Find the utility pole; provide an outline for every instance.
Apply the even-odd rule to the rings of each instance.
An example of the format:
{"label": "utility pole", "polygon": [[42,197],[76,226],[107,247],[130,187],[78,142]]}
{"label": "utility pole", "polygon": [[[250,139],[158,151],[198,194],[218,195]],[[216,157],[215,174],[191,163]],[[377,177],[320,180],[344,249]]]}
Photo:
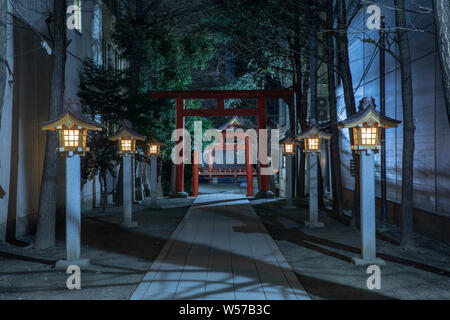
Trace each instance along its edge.
{"label": "utility pole", "polygon": [[[384,15],[381,18],[381,27],[379,33],[380,49],[379,53],[380,73],[380,113],[385,116],[385,47],[385,26]],[[387,219],[387,203],[386,180],[386,170],[385,129],[381,129],[381,167],[381,212],[383,224],[383,227],[385,227]]]}

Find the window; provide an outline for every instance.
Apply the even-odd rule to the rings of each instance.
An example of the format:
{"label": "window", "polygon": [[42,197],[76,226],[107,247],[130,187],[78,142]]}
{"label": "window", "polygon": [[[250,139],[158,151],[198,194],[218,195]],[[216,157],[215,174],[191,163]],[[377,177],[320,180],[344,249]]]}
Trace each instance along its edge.
{"label": "window", "polygon": [[361,128],[361,144],[364,145],[376,145],[376,140],[377,128]]}
{"label": "window", "polygon": [[75,11],[73,12],[74,16],[74,26],[75,30],[81,33],[82,31],[82,18],[81,1],[83,0],[74,0],[74,3]]}
{"label": "window", "polygon": [[67,147],[78,147],[79,143],[79,130],[64,130],[64,146]]}

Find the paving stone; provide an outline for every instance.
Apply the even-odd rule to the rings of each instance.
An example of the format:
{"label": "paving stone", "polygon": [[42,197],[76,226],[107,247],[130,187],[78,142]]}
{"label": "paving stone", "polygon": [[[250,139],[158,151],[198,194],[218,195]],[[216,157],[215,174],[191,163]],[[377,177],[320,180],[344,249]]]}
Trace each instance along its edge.
{"label": "paving stone", "polygon": [[132,299],[213,299],[226,300],[243,299],[254,300],[277,299],[310,299],[282,254],[247,200],[240,195],[230,194],[199,195],[196,200],[145,276],[134,292]]}

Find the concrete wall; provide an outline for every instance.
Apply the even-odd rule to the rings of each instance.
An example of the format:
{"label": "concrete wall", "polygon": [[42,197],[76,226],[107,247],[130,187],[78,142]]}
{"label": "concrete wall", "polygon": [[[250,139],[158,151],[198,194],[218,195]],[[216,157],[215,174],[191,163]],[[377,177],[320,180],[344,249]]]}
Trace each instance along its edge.
{"label": "concrete wall", "polygon": [[[450,217],[450,129],[444,104],[440,69],[434,33],[433,16],[429,14],[420,15],[407,13],[407,21],[413,21],[416,28],[424,28],[425,32],[409,32],[412,59],[413,87],[414,97],[415,145],[414,168],[414,205],[421,214],[421,218],[416,218],[418,224],[430,224],[437,216],[447,221]],[[353,84],[356,89],[355,97],[357,104],[363,96],[374,96],[379,107],[379,59],[378,52],[371,43],[361,43],[362,33],[351,33],[349,46]],[[402,167],[402,124],[396,129],[389,129],[386,134],[387,190],[388,200],[395,204],[401,203]],[[402,121],[401,79],[399,63],[387,53],[386,58],[386,115]],[[354,190],[353,179],[349,172],[350,154],[348,131],[341,130],[341,157],[344,183],[344,187],[349,190]],[[381,5],[382,14],[386,16],[386,28],[395,26],[394,10],[389,9],[393,1],[378,1]],[[352,30],[367,30],[366,23],[367,15],[364,8],[352,23]],[[380,158],[378,154],[375,159],[376,163],[376,194],[380,197]],[[340,120],[345,118],[345,107],[342,92],[342,88],[338,88],[338,110],[341,111]],[[398,217],[402,213],[397,209],[392,215],[391,222],[401,223]],[[373,39],[378,40],[378,31],[370,31],[366,34]],[[431,1],[416,1],[422,5],[431,9]],[[433,236],[433,231],[428,229],[428,234]],[[392,49],[398,52],[396,46],[392,45]],[[368,74],[363,78],[365,70]],[[372,54],[374,58],[370,64]],[[440,234],[436,230],[435,235]]]}

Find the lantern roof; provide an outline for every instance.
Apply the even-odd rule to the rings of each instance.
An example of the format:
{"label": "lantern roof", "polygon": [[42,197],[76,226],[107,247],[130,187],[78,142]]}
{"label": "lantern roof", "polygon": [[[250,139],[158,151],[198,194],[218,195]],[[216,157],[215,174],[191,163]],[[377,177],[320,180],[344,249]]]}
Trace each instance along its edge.
{"label": "lantern roof", "polygon": [[283,139],[279,140],[279,143],[284,144],[293,144],[298,145],[299,142],[291,135],[286,135]]}
{"label": "lantern roof", "polygon": [[247,129],[248,127],[248,126],[247,122],[237,116],[234,116],[231,120],[219,127],[217,130],[222,131],[232,128],[236,128]]}
{"label": "lantern roof", "polygon": [[124,120],[122,126],[122,128],[114,135],[108,138],[112,141],[121,140],[139,140],[143,141],[147,139],[146,138],[145,136],[138,133],[133,129],[131,124],[128,120]]}
{"label": "lantern roof", "polygon": [[153,137],[147,140],[149,144],[157,144],[162,146],[166,146],[167,144],[164,142],[156,138]]}
{"label": "lantern roof", "polygon": [[296,136],[297,139],[317,138],[330,139],[332,136],[332,134],[326,132],[321,130],[316,126],[318,125],[314,123],[313,125],[312,125],[307,129]]}
{"label": "lantern roof", "polygon": [[338,128],[349,128],[356,127],[365,123],[371,126],[375,126],[383,128],[396,128],[401,121],[393,119],[382,114],[376,110],[376,106],[374,102],[374,98],[370,97],[364,97],[360,102],[359,111],[346,119],[338,123]]}
{"label": "lantern roof", "polygon": [[148,139],[147,140],[148,143],[151,144],[157,144],[163,146],[167,146],[167,144],[166,143],[162,141],[157,138],[156,139],[156,134],[155,134],[152,132],[150,132],[150,135]]}
{"label": "lantern roof", "polygon": [[75,104],[68,104],[65,108],[64,112],[54,120],[44,122],[40,124],[43,130],[55,130],[62,129],[63,125],[69,129],[77,126],[87,130],[93,130],[100,131],[104,128],[102,124],[88,118],[84,116],[81,112],[79,105]]}

